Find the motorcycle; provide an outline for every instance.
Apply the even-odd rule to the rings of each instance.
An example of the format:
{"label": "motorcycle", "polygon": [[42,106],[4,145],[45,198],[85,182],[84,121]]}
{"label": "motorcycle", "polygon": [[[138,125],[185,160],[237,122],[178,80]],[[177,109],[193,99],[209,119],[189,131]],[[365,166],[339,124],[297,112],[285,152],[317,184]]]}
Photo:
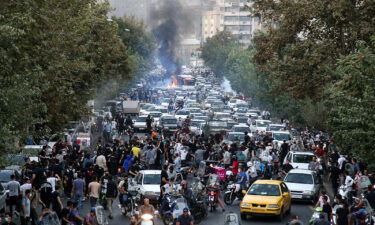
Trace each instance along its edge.
{"label": "motorcycle", "polygon": [[312,215],[309,221],[309,225],[313,225],[315,222],[315,221],[319,220],[321,214],[324,214],[326,219],[327,217],[327,213],[323,212],[323,208],[321,207],[316,207],[313,214]]}
{"label": "motorcycle", "polygon": [[194,201],[191,202],[190,208],[191,215],[192,215],[194,219],[196,224],[199,224],[203,219],[207,217],[208,213],[207,204],[206,198],[204,190],[205,189],[204,184],[200,181],[197,182],[193,184],[193,197]]}
{"label": "motorcycle", "polygon": [[[143,214],[140,219],[141,220],[140,225],[154,225],[154,215],[148,214]],[[157,212],[154,213],[157,214]]]}
{"label": "motorcycle", "polygon": [[208,178],[207,185],[208,203],[211,212],[216,210],[216,207],[218,203],[217,194],[217,193],[219,190],[220,184],[220,180],[218,175],[216,174],[210,174],[210,175]]}
{"label": "motorcycle", "polygon": [[240,189],[240,184],[232,183],[230,183],[227,188],[227,190],[224,195],[224,203],[227,205],[231,205],[236,198],[240,199],[241,201],[244,196],[243,192]]}
{"label": "motorcycle", "polygon": [[131,217],[132,216],[136,213],[136,208],[137,210],[138,206],[137,202],[140,202],[140,196],[137,191],[129,191],[128,194],[128,199],[126,202],[124,201],[119,205],[121,212],[121,214],[125,216],[126,216],[129,212]]}
{"label": "motorcycle", "polygon": [[171,195],[167,194],[164,198],[163,202],[164,201],[166,201],[168,205],[168,210],[162,209],[162,218],[164,225],[173,225],[179,216],[182,215],[183,211],[184,208],[188,208],[188,205],[186,201],[182,196],[176,195]]}

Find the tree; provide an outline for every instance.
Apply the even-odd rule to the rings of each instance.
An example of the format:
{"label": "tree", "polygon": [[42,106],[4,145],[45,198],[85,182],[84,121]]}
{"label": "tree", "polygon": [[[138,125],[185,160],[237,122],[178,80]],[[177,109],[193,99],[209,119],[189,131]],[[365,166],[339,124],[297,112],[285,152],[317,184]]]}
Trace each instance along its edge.
{"label": "tree", "polygon": [[339,0],[319,0],[315,1],[303,0],[296,1],[292,0],[277,1],[271,0],[253,0],[253,14],[261,16],[263,22],[267,28],[267,32],[256,36],[254,40],[256,50],[254,61],[260,71],[270,73],[270,79],[277,79],[279,84],[275,91],[281,91],[289,93],[294,98],[300,100],[309,99],[313,102],[322,100],[328,85],[337,81],[338,77],[328,71],[335,69],[337,59],[342,55],[347,55],[356,51],[356,44],[358,40],[369,42],[375,30],[375,22],[373,18],[375,11],[374,1],[354,0],[347,1]]}
{"label": "tree", "polygon": [[341,147],[344,151],[348,152],[366,162],[373,168],[375,168],[375,156],[373,152],[375,130],[375,77],[374,73],[375,69],[375,36],[373,36],[372,41],[369,45],[363,42],[359,42],[359,51],[355,53],[342,57],[337,64],[337,68],[334,72],[335,76],[342,78],[334,84],[330,91],[330,98],[326,101],[329,109],[327,124],[337,145]]}
{"label": "tree", "polygon": [[87,101],[93,98],[96,89],[109,79],[118,81],[129,80],[129,59],[126,49],[119,36],[116,23],[108,21],[107,16],[109,9],[108,3],[98,3],[92,0],[57,0],[52,2],[45,0],[16,0],[3,3],[0,9],[0,48],[1,54],[0,58],[3,68],[0,72],[0,83],[3,88],[0,93],[2,103],[0,119],[2,125],[0,136],[0,149],[5,150],[7,144],[13,144],[15,140],[22,140],[29,135],[39,136],[53,134],[63,130],[73,120],[79,120],[88,113]]}
{"label": "tree", "polygon": [[208,39],[206,43],[202,46],[201,50],[202,52],[201,56],[207,66],[209,66],[218,77],[222,77],[226,75],[226,69],[225,62],[227,61],[229,54],[234,46],[235,46],[239,43],[234,36],[230,32],[226,31],[219,32],[211,38]]}

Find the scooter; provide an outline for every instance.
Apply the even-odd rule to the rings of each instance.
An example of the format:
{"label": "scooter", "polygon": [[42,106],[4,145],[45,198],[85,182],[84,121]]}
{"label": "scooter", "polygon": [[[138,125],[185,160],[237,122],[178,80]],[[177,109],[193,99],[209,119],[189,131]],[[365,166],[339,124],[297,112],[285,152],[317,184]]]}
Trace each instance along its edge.
{"label": "scooter", "polygon": [[208,204],[210,208],[211,213],[212,212],[216,210],[216,207],[218,203],[218,199],[216,198],[216,194],[217,190],[215,188],[207,187],[208,193]]}
{"label": "scooter", "polygon": [[[140,225],[154,225],[154,215],[148,214],[143,214],[140,219],[141,220]],[[157,214],[157,212],[154,213]]]}
{"label": "scooter", "polygon": [[231,183],[227,186],[227,190],[224,195],[224,203],[227,205],[231,205],[236,198],[237,198],[241,201],[244,196],[243,191],[240,190],[240,184],[232,183]]}
{"label": "scooter", "polygon": [[140,196],[137,191],[129,191],[128,195],[128,199],[126,202],[124,201],[119,205],[121,212],[121,214],[125,216],[126,216],[129,212],[131,217],[132,216],[136,213],[136,208],[137,210],[138,206],[137,202],[140,202]]}

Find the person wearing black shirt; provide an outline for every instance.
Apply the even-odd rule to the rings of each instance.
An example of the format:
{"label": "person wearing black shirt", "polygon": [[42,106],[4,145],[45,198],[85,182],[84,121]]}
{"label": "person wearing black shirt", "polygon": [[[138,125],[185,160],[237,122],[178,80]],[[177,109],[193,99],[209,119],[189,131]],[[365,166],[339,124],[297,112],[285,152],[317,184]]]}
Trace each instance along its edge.
{"label": "person wearing black shirt", "polygon": [[288,142],[287,144],[285,139],[284,138],[283,143],[280,148],[280,163],[283,164],[284,159],[286,156],[288,152],[289,147]]}
{"label": "person wearing black shirt", "polygon": [[337,224],[342,225],[348,225],[348,216],[350,212],[349,213],[348,205],[342,200],[340,200],[339,204],[340,202],[341,207],[337,208],[336,210]]}
{"label": "person wearing black shirt", "polygon": [[292,171],[293,167],[290,163],[289,160],[286,160],[286,163],[282,166],[282,170],[284,174],[287,174],[291,169]]}
{"label": "person wearing black shirt", "polygon": [[251,139],[250,136],[249,136],[247,131],[244,132],[245,135],[244,140],[246,146],[248,143],[250,143]]}
{"label": "person wearing black shirt", "polygon": [[138,173],[140,169],[138,164],[140,163],[136,160],[134,160],[132,165],[130,166],[129,170],[129,174],[132,178],[136,176]]}
{"label": "person wearing black shirt", "polygon": [[334,163],[334,165],[331,169],[330,174],[330,178],[334,194],[337,194],[338,189],[339,185],[339,179],[341,172],[340,168],[339,170],[339,165],[338,163]]}
{"label": "person wearing black shirt", "polygon": [[72,208],[73,202],[71,201],[67,201],[67,203],[66,207],[62,209],[61,214],[61,224],[64,225],[73,224],[73,221],[70,221],[70,213]]}
{"label": "person wearing black shirt", "polygon": [[45,170],[43,169],[41,164],[39,162],[37,166],[33,171],[32,180],[32,181],[33,186],[36,186],[36,188],[39,188],[43,181],[43,179],[45,176]]}
{"label": "person wearing black shirt", "polygon": [[322,196],[323,200],[323,207],[322,212],[324,212],[328,215],[327,216],[328,221],[330,221],[332,212],[332,208],[330,204],[328,202],[328,197],[326,196]]}
{"label": "person wearing black shirt", "polygon": [[153,121],[150,115],[148,115],[146,120],[147,132],[148,133],[150,134],[152,129],[152,121]]}

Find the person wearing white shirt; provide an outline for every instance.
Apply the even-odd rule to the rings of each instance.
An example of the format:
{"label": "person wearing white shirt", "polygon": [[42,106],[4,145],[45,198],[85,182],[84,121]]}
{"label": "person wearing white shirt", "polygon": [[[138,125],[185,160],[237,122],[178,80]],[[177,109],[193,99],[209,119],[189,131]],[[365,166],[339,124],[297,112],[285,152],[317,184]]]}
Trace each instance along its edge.
{"label": "person wearing white shirt", "polygon": [[20,186],[20,190],[22,194],[22,196],[25,196],[25,191],[27,190],[31,190],[32,186],[30,178],[26,178],[25,181],[25,183]]}
{"label": "person wearing white shirt", "polygon": [[247,120],[247,124],[250,126],[252,124],[252,120],[250,115],[249,118]]}
{"label": "person wearing white shirt", "polygon": [[185,161],[188,153],[187,147],[186,146],[182,146],[177,152],[178,152],[180,156],[182,161]]}
{"label": "person wearing white shirt", "polygon": [[340,154],[340,158],[338,160],[340,170],[343,170],[343,166],[344,162],[346,159],[343,155]]}
{"label": "person wearing white shirt", "polygon": [[56,191],[55,190],[56,183],[59,179],[57,174],[56,177],[51,175],[53,174],[51,173],[50,172],[48,179],[47,177],[47,182],[51,184],[52,188],[52,192]]}
{"label": "person wearing white shirt", "polygon": [[345,172],[346,178],[345,176],[345,180],[344,182],[346,190],[349,192],[353,190],[353,186],[354,182],[353,178],[350,176],[348,172]]}

